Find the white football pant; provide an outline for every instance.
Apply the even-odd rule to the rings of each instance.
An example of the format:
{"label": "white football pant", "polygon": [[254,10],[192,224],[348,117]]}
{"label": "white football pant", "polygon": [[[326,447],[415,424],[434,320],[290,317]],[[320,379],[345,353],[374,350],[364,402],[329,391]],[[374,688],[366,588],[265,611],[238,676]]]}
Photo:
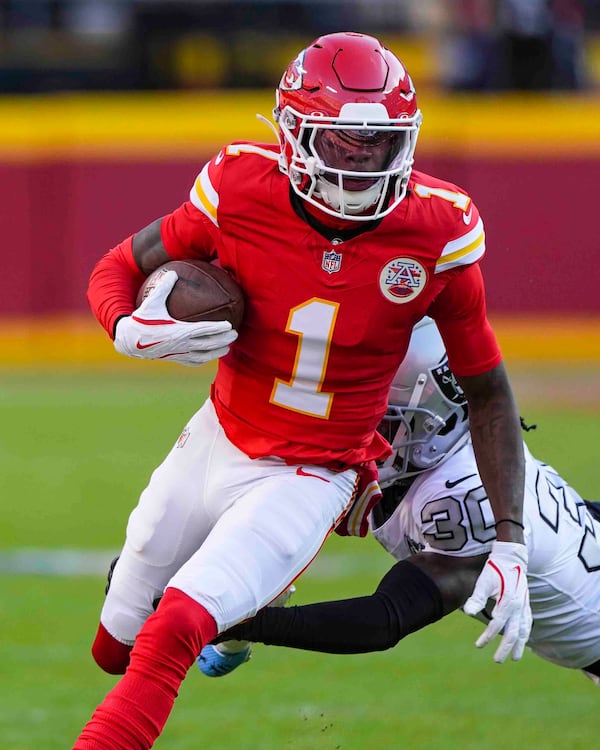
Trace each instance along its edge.
{"label": "white football pant", "polygon": [[358,474],[352,468],[338,473],[314,465],[291,466],[276,458],[251,459],[229,442],[217,418],[209,399],[190,421],[163,463],[156,469],[129,519],[125,541],[101,615],[101,623],[114,638],[130,645],[153,609],[153,601],[169,586],[176,587],[204,606],[216,621],[219,632],[252,615],[272,601],[294,581],[312,561],[330,533],[351,502]]}

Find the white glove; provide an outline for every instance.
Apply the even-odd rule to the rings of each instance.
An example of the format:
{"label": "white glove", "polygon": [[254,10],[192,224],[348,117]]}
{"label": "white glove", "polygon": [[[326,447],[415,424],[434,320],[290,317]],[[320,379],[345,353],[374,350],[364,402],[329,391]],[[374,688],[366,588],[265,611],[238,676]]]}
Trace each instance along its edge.
{"label": "white glove", "polygon": [[189,322],[179,321],[171,317],[166,308],[166,301],[178,278],[175,271],[167,271],[142,303],[130,316],[122,318],[117,323],[114,342],[115,349],[122,354],[136,358],[163,359],[191,366],[200,365],[227,354],[231,343],[237,338],[237,333],[228,321],[206,322]]}
{"label": "white glove", "polygon": [[485,607],[488,599],[492,598],[497,601],[492,613],[492,618],[486,629],[474,644],[479,648],[483,647],[502,631],[502,639],[494,657],[495,662],[502,663],[510,653],[513,660],[519,660],[522,656],[532,628],[532,616],[530,607],[527,574],[528,553],[525,544],[495,540],[492,545],[492,550],[476,583],[472,594],[463,607],[466,614],[475,615]]}

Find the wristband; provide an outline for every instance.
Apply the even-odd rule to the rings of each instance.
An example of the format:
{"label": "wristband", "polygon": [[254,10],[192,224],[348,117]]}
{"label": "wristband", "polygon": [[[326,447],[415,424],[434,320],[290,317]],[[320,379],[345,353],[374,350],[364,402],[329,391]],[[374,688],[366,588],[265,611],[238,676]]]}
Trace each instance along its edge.
{"label": "wristband", "polygon": [[516,525],[523,529],[525,528],[523,524],[513,519],[507,518],[505,518],[498,521],[493,525],[496,527],[502,523],[511,523]]}

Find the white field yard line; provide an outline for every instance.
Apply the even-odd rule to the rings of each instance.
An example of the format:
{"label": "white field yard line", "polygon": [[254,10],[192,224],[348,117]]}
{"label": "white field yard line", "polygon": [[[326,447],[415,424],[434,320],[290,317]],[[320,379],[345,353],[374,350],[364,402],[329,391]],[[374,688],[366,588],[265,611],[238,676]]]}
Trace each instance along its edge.
{"label": "white field yard line", "polygon": [[[106,576],[111,560],[118,554],[118,550],[51,549],[30,548],[15,548],[15,549],[0,551],[0,576],[35,575],[61,577]],[[339,580],[362,574],[377,576],[388,570],[391,561],[382,550],[375,548],[372,553],[355,555],[351,553],[321,553],[302,576],[323,580]]]}

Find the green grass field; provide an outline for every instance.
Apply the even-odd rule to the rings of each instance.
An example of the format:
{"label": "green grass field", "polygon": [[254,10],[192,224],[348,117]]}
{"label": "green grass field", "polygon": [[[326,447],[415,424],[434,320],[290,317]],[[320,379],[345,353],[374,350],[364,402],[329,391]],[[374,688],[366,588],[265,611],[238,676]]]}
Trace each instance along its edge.
{"label": "green grass field", "polygon": [[[89,651],[103,597],[104,580],[100,572],[121,543],[126,520],[153,467],[163,458],[188,418],[206,397],[207,373],[156,366],[102,372],[30,371],[0,373],[0,471],[2,491],[0,535],[0,747],[4,750],[67,750],[95,707],[116,680],[95,667]],[[165,732],[154,746],[163,750],[221,749],[226,750],[365,750],[409,747],[418,750],[485,750],[505,747],[586,750],[597,744],[599,691],[577,672],[559,669],[527,653],[520,664],[494,665],[491,649],[479,651],[472,646],[481,626],[457,613],[386,653],[343,657],[256,646],[251,662],[229,677],[210,681],[193,668],[186,680]],[[558,468],[585,496],[598,500],[595,463],[600,442],[599,408],[574,410],[525,403],[524,417],[540,426],[526,437],[533,452]],[[372,540],[332,538],[314,565],[297,584],[296,603],[370,592],[391,561]],[[54,571],[49,550],[71,552]],[[98,553],[90,573],[79,550]]]}

